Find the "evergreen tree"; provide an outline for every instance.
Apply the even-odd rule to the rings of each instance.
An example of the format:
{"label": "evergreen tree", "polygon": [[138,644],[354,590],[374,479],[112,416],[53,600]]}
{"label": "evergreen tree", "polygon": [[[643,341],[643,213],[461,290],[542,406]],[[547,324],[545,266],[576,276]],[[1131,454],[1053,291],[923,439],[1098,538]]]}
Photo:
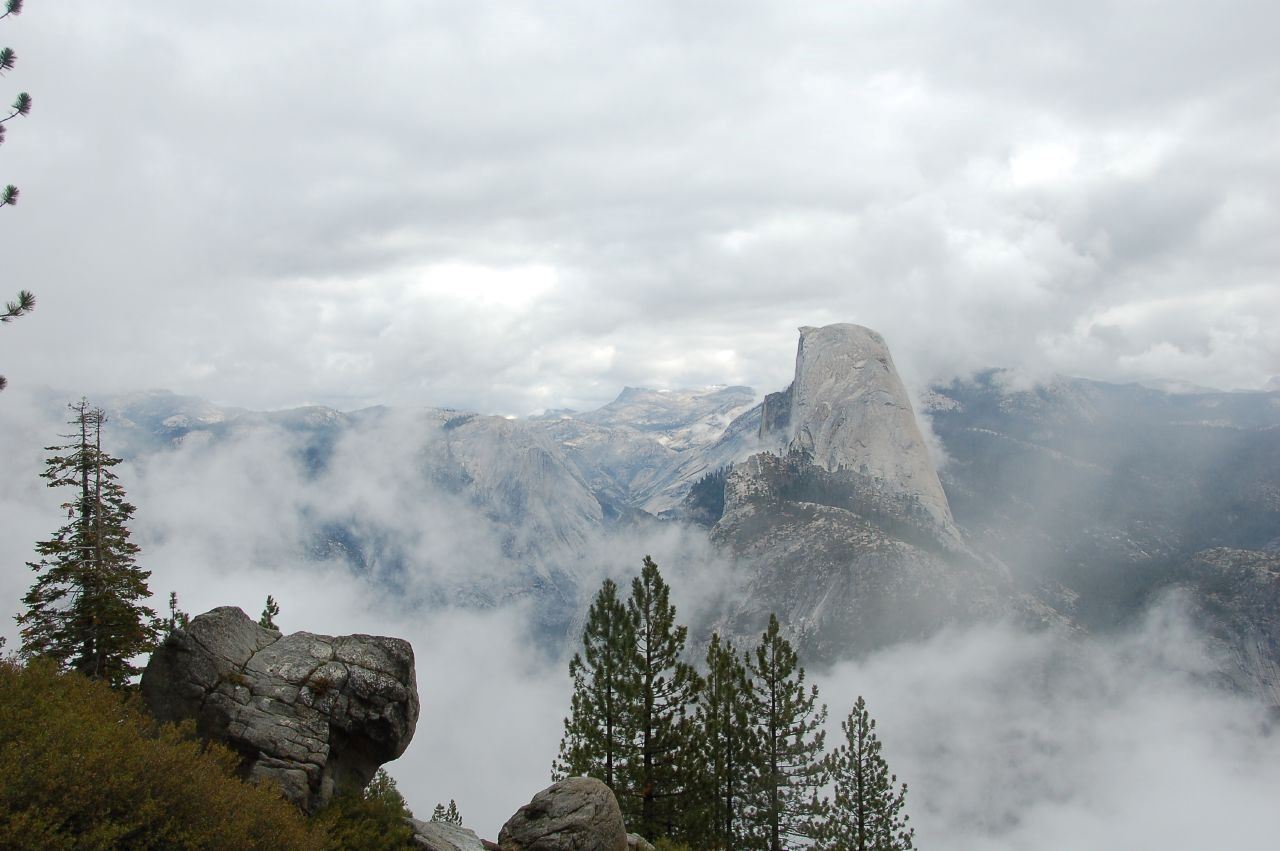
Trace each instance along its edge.
{"label": "evergreen tree", "polygon": [[779,851],[796,848],[816,835],[821,808],[817,793],[825,783],[825,766],[821,756],[824,738],[822,727],[826,719],[826,705],[818,707],[816,685],[806,690],[804,669],[798,665],[798,656],[781,632],[776,615],[771,615],[768,627],[748,664],[753,683],[751,706],[756,735],[761,774],[752,792],[755,835],[744,846]]}
{"label": "evergreen tree", "polygon": [[258,623],[262,627],[278,631],[278,628],[274,621],[274,617],[280,613],[280,609],[278,604],[270,594],[266,599],[264,609],[260,616]]}
{"label": "evergreen tree", "polygon": [[364,790],[348,786],[340,787],[327,806],[313,817],[313,821],[328,832],[327,839],[322,847],[327,851],[391,851],[414,848],[412,828],[406,820],[413,815],[398,790],[394,780],[384,769],[380,769]]}
{"label": "evergreen tree", "polygon": [[693,668],[681,660],[687,637],[687,627],[675,624],[676,609],[669,601],[669,589],[652,558],[645,556],[640,577],[634,578],[626,609],[635,635],[634,652],[638,689],[633,726],[635,758],[627,767],[626,798],[622,808],[637,826],[637,832],[651,841],[663,835],[675,838],[686,829],[691,790],[685,757],[691,747],[692,727],[688,714],[701,683]]}
{"label": "evergreen tree", "polygon": [[905,783],[895,790],[896,775],[891,775],[881,753],[881,744],[875,731],[876,722],[870,718],[863,698],[859,696],[847,720],[841,723],[846,741],[829,757],[828,768],[834,779],[835,797],[825,808],[827,818],[820,832],[818,847],[824,851],[910,851],[913,847],[914,830],[908,827],[909,816],[903,813],[907,788]]}
{"label": "evergreen tree", "polygon": [[169,607],[170,615],[166,622],[168,631],[172,631],[177,628],[187,629],[190,619],[188,614],[180,609],[176,591],[171,591],[169,597]]}
{"label": "evergreen tree", "polygon": [[431,821],[451,824],[461,826],[462,820],[455,800],[451,799],[447,808],[442,804],[437,804],[431,817]]}
{"label": "evergreen tree", "polygon": [[570,716],[564,719],[565,730],[552,774],[556,780],[569,776],[589,775],[602,780],[622,798],[622,768],[632,760],[631,706],[638,694],[634,629],[630,618],[617,593],[617,585],[610,579],[606,579],[589,610],[583,633],[583,650],[570,661],[569,670],[573,683]]}
{"label": "evergreen tree", "polygon": [[694,724],[695,736],[688,749],[695,755],[697,764],[697,825],[693,838],[701,849],[741,849],[747,832],[743,814],[747,793],[755,784],[760,771],[756,762],[757,749],[750,714],[751,687],[743,662],[737,657],[732,643],[713,634],[707,651],[705,679],[697,701]]}
{"label": "evergreen tree", "polygon": [[139,548],[130,541],[127,525],[135,509],[129,504],[112,468],[121,462],[103,451],[100,437],[106,414],[83,401],[69,406],[74,416],[68,421],[76,430],[63,445],[47,447],[52,454],[42,475],[50,487],[74,488],[77,498],[64,504],[69,520],[48,539],[35,545],[41,561],[27,565],[39,574],[23,601],[28,610],[16,618],[21,628],[23,657],[47,656],[65,667],[120,687],[138,672],[131,659],[153,648],[160,634],[155,612],[142,604],[150,595],[147,584],[150,573],[139,568],[134,561]]}

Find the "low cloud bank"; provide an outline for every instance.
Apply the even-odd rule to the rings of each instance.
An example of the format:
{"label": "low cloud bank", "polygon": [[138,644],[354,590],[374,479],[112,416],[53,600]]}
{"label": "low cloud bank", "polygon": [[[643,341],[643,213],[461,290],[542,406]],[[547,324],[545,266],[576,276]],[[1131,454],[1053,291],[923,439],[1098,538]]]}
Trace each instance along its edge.
{"label": "low cloud bank", "polygon": [[1274,736],[1264,708],[1250,698],[1226,693],[1215,684],[1215,660],[1174,600],[1167,600],[1149,612],[1144,622],[1124,634],[1073,641],[1050,634],[1031,635],[1003,626],[944,633],[930,640],[879,652],[861,663],[843,665],[817,679],[831,710],[830,743],[858,693],[866,696],[892,770],[909,783],[908,808],[922,848],[1060,851],[1092,849],[1270,849],[1280,833],[1280,812],[1274,806],[1274,790],[1280,787],[1280,737]]}
{"label": "low cloud bank", "polygon": [[[452,797],[480,835],[495,837],[503,821],[548,781],[571,691],[562,649],[535,646],[537,612],[526,603],[501,603],[485,610],[433,607],[414,589],[486,573],[503,564],[494,524],[476,517],[452,496],[424,488],[414,463],[416,444],[384,440],[337,448],[325,473],[310,474],[287,434],[269,428],[222,443],[188,444],[118,468],[138,512],[134,528],[160,609],[170,588],[192,614],[231,603],[256,616],[268,592],[281,602],[281,628],[333,633],[362,632],[402,636],[414,645],[423,711],[408,753],[388,767],[420,817]],[[1078,640],[996,626],[948,632],[927,641],[894,647],[816,675],[831,716],[830,745],[857,694],[866,696],[893,770],[911,785],[908,804],[921,847],[971,849],[1271,849],[1279,832],[1280,744],[1262,707],[1215,685],[1215,660],[1171,599],[1125,634]],[[6,474],[1,478],[0,601],[15,614],[32,575],[20,566],[60,522],[60,495],[40,481],[45,445],[56,442],[61,416],[9,390],[0,422],[0,445],[6,446]],[[730,584],[728,569],[699,534],[668,525],[638,526],[590,543],[568,569],[581,579],[584,605],[604,574],[627,581],[648,552],[663,566],[683,622],[705,623]],[[358,574],[340,559],[318,560],[306,549],[307,529],[322,513],[365,518],[385,534],[387,551],[413,555],[398,565],[399,584],[377,568]],[[15,646],[16,626],[6,617],[0,631]]]}

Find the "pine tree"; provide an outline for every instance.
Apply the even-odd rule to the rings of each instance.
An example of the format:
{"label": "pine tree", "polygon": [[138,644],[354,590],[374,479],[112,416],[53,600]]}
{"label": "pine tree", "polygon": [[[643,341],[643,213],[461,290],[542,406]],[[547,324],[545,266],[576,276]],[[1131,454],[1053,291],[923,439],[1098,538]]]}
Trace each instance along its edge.
{"label": "pine tree", "polygon": [[859,696],[847,720],[841,723],[846,741],[828,758],[828,768],[834,780],[835,798],[826,807],[826,821],[821,831],[818,846],[823,851],[910,851],[913,847],[914,830],[908,826],[909,818],[903,811],[907,789],[905,782],[896,790],[897,777],[889,773],[887,764],[881,755],[881,744],[875,731],[876,722],[870,718],[863,698]]}
{"label": "pine tree", "polygon": [[686,808],[691,792],[685,757],[692,741],[692,725],[688,714],[701,684],[695,670],[681,659],[687,638],[687,627],[675,624],[676,609],[669,601],[669,589],[652,559],[645,555],[641,575],[634,580],[626,608],[635,636],[634,649],[639,691],[634,707],[634,760],[627,768],[627,800],[621,801],[625,816],[630,816],[639,834],[652,841],[662,835],[675,838],[686,829]]}
{"label": "pine tree", "polygon": [[280,609],[278,604],[270,594],[266,599],[264,609],[260,616],[258,623],[262,627],[278,631],[278,628],[274,621],[274,617],[280,613]]}
{"label": "pine tree", "polygon": [[694,720],[695,740],[689,748],[698,762],[695,840],[698,847],[708,849],[742,849],[747,830],[743,813],[748,792],[756,783],[760,771],[755,758],[758,752],[750,714],[750,685],[743,662],[737,656],[731,641],[722,642],[718,634],[713,634],[706,655],[707,673],[697,700]]}
{"label": "pine tree", "polygon": [[635,663],[635,634],[631,620],[617,594],[617,584],[606,578],[589,611],[583,633],[583,651],[572,658],[569,667],[573,688],[570,716],[564,719],[564,733],[558,758],[553,765],[552,778],[558,780],[568,776],[589,775],[602,780],[622,798],[622,768],[632,760],[631,706],[638,694],[638,681]]}
{"label": "pine tree", "polygon": [[69,520],[48,539],[35,545],[41,561],[27,564],[39,575],[23,600],[28,610],[17,618],[23,643],[22,655],[27,658],[46,656],[71,669],[120,687],[138,672],[130,659],[153,648],[160,634],[155,612],[142,604],[150,595],[147,584],[150,573],[139,568],[134,561],[139,548],[129,540],[128,524],[135,509],[129,504],[112,468],[121,462],[103,451],[100,437],[106,414],[84,401],[68,406],[74,415],[68,422],[76,429],[64,445],[46,447],[52,454],[42,475],[50,487],[74,488],[77,498],[63,505]]}
{"label": "pine tree", "polygon": [[816,836],[821,809],[818,792],[825,783],[825,765],[821,756],[824,738],[822,727],[826,719],[826,705],[818,707],[816,685],[806,689],[804,668],[798,666],[798,656],[781,632],[776,615],[771,615],[768,627],[748,664],[753,684],[751,707],[756,733],[761,774],[752,794],[756,835],[744,846],[778,851],[800,847],[803,842]]}
{"label": "pine tree", "polygon": [[179,607],[179,603],[176,591],[171,591],[169,597],[169,607],[170,615],[166,622],[168,632],[178,628],[187,629],[190,619],[189,614],[183,611]]}
{"label": "pine tree", "polygon": [[434,810],[430,821],[451,824],[462,826],[462,820],[455,800],[451,799],[447,808],[442,804],[437,804]]}

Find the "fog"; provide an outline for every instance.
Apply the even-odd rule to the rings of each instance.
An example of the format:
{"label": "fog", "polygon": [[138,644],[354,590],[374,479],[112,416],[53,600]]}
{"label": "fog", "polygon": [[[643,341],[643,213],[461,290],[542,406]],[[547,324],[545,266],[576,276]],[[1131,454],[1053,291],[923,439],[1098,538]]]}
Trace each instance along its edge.
{"label": "fog", "polygon": [[1274,847],[1280,818],[1272,798],[1280,780],[1280,744],[1263,708],[1252,699],[1227,693],[1214,685],[1214,657],[1189,625],[1175,599],[1168,599],[1126,633],[1080,641],[997,626],[946,632],[929,640],[886,650],[817,678],[832,715],[829,744],[858,693],[866,697],[892,771],[909,784],[908,808],[921,848],[1080,851],[1087,849],[1264,849]]}
{"label": "fog", "polygon": [[[231,603],[256,616],[268,592],[281,602],[281,628],[329,633],[368,632],[406,637],[415,649],[423,714],[406,755],[387,766],[417,814],[426,817],[436,803],[456,799],[467,824],[492,839],[508,816],[547,783],[569,701],[568,646],[530,641],[546,632],[534,601],[517,596],[473,607],[457,605],[448,589],[493,581],[515,564],[504,554],[500,527],[454,493],[432,486],[421,474],[420,457],[429,435],[408,436],[407,420],[393,419],[338,440],[324,469],[309,469],[295,435],[270,424],[146,453],[117,469],[137,510],[133,531],[160,610],[172,589],[191,614]],[[1087,638],[1027,633],[1002,625],[951,631],[813,674],[830,709],[830,746],[857,694],[866,696],[892,769],[910,785],[908,805],[920,847],[980,849],[1271,849],[1280,826],[1273,790],[1280,788],[1280,745],[1261,706],[1216,685],[1214,654],[1189,625],[1176,598],[1167,598],[1124,633]],[[44,446],[56,440],[61,412],[22,389],[4,395],[0,439],[9,463],[1,482],[0,597],[14,614],[32,576],[20,566],[60,522],[59,495],[39,481]],[[560,566],[581,585],[580,608],[605,574],[626,581],[647,552],[662,564],[683,622],[706,623],[732,590],[732,569],[712,551],[701,533],[666,524],[634,527],[593,539]],[[384,558],[357,572],[343,559],[318,556],[308,542],[317,521],[357,517],[377,532]],[[16,645],[15,624],[6,618],[1,633]]]}

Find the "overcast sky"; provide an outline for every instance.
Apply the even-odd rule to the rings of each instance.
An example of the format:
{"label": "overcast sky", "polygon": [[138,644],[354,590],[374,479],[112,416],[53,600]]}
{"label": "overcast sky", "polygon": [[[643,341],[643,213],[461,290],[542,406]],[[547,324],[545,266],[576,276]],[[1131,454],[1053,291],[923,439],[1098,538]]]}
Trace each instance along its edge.
{"label": "overcast sky", "polygon": [[877,2],[812,4],[729,2],[405,2],[241,4],[40,0],[0,25],[0,42],[18,50],[18,66],[0,79],[0,97],[31,91],[34,113],[12,121],[0,157],[0,180],[21,186],[21,204],[0,211],[5,299],[27,286],[40,298],[37,312],[0,330],[0,369],[11,381],[85,394],[158,387],[249,407],[447,405],[503,414],[602,404],[626,384],[665,387],[738,382],[771,391],[790,380],[797,325],[853,320],[884,332],[908,381],[916,385],[991,364],[1120,380],[1166,376],[1224,388],[1263,386],[1280,366],[1280,63],[1275,58],[1280,9],[1274,2]]}

